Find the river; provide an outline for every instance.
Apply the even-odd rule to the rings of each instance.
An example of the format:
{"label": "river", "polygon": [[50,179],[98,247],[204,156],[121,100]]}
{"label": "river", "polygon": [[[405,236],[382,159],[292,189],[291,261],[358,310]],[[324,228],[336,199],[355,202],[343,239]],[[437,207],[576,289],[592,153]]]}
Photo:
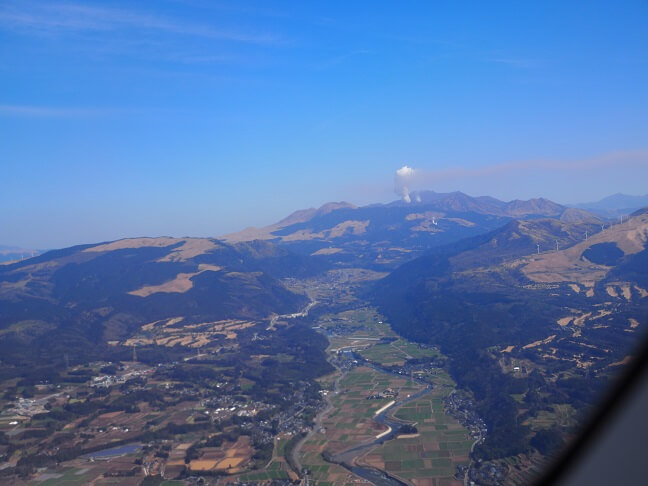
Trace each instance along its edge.
{"label": "river", "polygon": [[[391,429],[386,435],[353,447],[337,454],[327,459],[328,461],[341,465],[356,475],[361,477],[379,486],[401,486],[407,484],[384,472],[373,467],[361,466],[356,465],[356,459],[364,455],[372,449],[397,436],[405,423],[389,417],[388,413],[396,407],[417,399],[430,392],[431,386],[426,384],[425,388],[401,400],[396,401],[395,403],[375,416],[373,420],[381,424],[385,425]],[[371,367],[386,374],[390,372],[379,367],[373,366]]]}
{"label": "river", "polygon": [[[388,427],[389,432],[379,438],[374,439],[346,450],[326,459],[329,462],[337,464],[345,468],[354,474],[378,486],[407,486],[405,483],[383,471],[369,466],[360,466],[356,464],[356,459],[362,456],[370,450],[397,436],[402,428],[407,423],[389,417],[388,413],[393,409],[423,396],[431,391],[432,385],[412,377],[413,381],[426,387],[417,392],[397,401],[376,415],[373,420]],[[301,470],[301,463],[299,457],[301,447],[311,436],[314,431],[319,429],[322,420],[331,408],[330,400],[327,407],[318,414],[315,420],[315,426],[310,433],[305,436],[291,452],[294,464]],[[310,296],[311,302],[299,313],[274,317],[271,321],[269,329],[273,328],[279,318],[292,318],[306,316],[311,308],[318,303]],[[382,373],[404,377],[402,375],[386,369],[376,364],[365,362],[364,365]],[[335,382],[335,391],[338,392],[339,383],[344,374],[340,369],[340,374]]]}

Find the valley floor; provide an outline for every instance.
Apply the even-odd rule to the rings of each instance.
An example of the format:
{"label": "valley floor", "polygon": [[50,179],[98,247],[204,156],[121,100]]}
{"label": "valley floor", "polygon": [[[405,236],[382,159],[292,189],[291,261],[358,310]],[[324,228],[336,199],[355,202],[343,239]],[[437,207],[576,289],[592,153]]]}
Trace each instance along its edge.
{"label": "valley floor", "polygon": [[[337,372],[321,381],[326,393],[331,395],[329,401],[331,406],[300,449],[301,460],[310,477],[318,483],[345,484],[351,478],[348,469],[325,460],[323,456],[338,456],[351,466],[377,469],[406,484],[435,484],[442,479],[445,484],[462,484],[453,478],[457,473],[457,465],[469,463],[468,454],[473,441],[468,430],[444,411],[444,399],[453,389],[454,385],[449,377],[441,368],[430,366],[421,371],[406,373],[405,360],[413,358],[438,358],[438,352],[395,337],[389,328],[379,323],[379,316],[370,309],[364,309],[327,317],[321,325],[322,331],[328,334],[331,344],[328,351],[337,367]],[[414,425],[417,431],[375,444],[390,428],[375,421],[376,412],[388,407],[386,414],[393,420]],[[433,389],[414,401],[398,404],[405,398],[425,390],[429,383]],[[345,332],[339,323],[345,323],[352,332]],[[357,449],[349,455],[343,452],[350,449]],[[393,367],[393,372],[388,371],[384,366]]]}
{"label": "valley floor", "polygon": [[[74,440],[78,428],[85,448],[92,446],[92,450],[134,444],[132,448],[99,458],[86,454],[53,466],[42,467],[28,482],[16,478],[12,484],[51,486],[67,484],[141,484],[143,480],[169,479],[160,484],[192,484],[200,478],[207,484],[290,484],[344,485],[370,482],[383,486],[456,486],[469,484],[478,476],[480,484],[525,484],[532,473],[546,465],[546,459],[538,454],[516,456],[489,464],[477,464],[471,460],[471,452],[489,433],[469,394],[459,390],[447,371],[447,358],[434,346],[416,343],[397,335],[377,310],[358,298],[353,285],[379,276],[362,271],[343,270],[312,280],[289,279],[288,286],[309,295],[311,301],[302,312],[272,318],[264,322],[235,323],[240,336],[225,352],[233,354],[238,346],[263,346],[269,354],[271,340],[298,320],[313,335],[328,342],[325,357],[335,370],[318,379],[319,389],[309,395],[303,390],[291,397],[292,407],[280,411],[275,405],[259,397],[254,401],[240,397],[262,381],[248,374],[240,376],[227,367],[213,364],[224,351],[187,347],[189,353],[177,362],[155,368],[138,362],[123,363],[122,370],[109,375],[110,364],[98,363],[84,371],[105,377],[92,379],[94,384],[66,385],[58,393],[20,402],[37,409],[29,424],[0,425],[7,435],[45,427],[49,416],[42,406],[47,400],[57,407],[70,397],[68,406],[104,389],[110,397],[130,396],[152,390],[161,395],[160,402],[147,403],[144,397],[133,401],[138,410],[97,412],[62,426],[61,440]],[[282,347],[269,359],[267,353],[250,356],[253,370],[295,359]],[[542,425],[571,420],[572,410],[556,408],[556,417],[545,414],[535,418]],[[8,464],[15,466],[28,449],[14,451]],[[199,371],[207,377],[187,386],[190,375]],[[170,326],[159,331],[168,334],[187,332]],[[187,335],[195,341],[197,332]],[[293,390],[306,386],[306,380]],[[150,334],[158,329],[150,325]]]}

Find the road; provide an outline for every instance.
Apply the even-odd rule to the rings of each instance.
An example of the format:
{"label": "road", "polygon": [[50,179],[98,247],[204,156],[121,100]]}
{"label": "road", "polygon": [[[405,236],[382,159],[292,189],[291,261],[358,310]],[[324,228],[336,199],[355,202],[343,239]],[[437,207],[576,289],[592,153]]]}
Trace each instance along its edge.
{"label": "road", "polygon": [[470,462],[466,471],[463,482],[464,486],[468,486],[469,476],[469,472],[473,462],[472,457],[475,446],[482,440],[482,438],[481,434],[473,444],[472,444],[470,452]]}
{"label": "road", "polygon": [[[314,425],[304,438],[301,439],[296,445],[291,452],[291,461],[297,469],[296,473],[301,474],[302,466],[299,456],[301,449],[306,441],[310,439],[321,427],[323,421],[326,416],[333,408],[331,398],[331,392],[325,396],[326,406],[322,411],[317,414],[314,421]],[[336,369],[339,374],[334,383],[332,393],[336,395],[340,392],[339,383],[346,374],[346,373],[336,367]]]}
{"label": "road", "polygon": [[275,315],[271,317],[270,323],[266,329],[266,330],[270,330],[274,331],[275,326],[279,319],[291,319],[299,317],[304,317],[308,316],[309,310],[317,304],[317,301],[313,299],[309,295],[310,301],[305,307],[302,311],[296,313],[279,315]]}

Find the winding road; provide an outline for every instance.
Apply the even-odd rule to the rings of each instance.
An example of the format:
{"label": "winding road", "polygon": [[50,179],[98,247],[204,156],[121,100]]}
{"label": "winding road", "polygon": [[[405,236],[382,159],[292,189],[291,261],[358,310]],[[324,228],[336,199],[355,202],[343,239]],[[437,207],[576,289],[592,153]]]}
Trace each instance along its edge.
{"label": "winding road", "polygon": [[[326,403],[326,407],[316,415],[314,425],[311,429],[295,446],[291,452],[291,460],[297,469],[298,475],[302,469],[302,465],[299,457],[301,449],[306,441],[307,441],[321,428],[323,420],[326,416],[333,408],[333,406],[330,398],[330,394],[325,396]],[[333,393],[337,395],[340,391],[339,386],[341,379],[347,374],[336,367],[337,371],[339,374],[334,383]]]}
{"label": "winding road", "polygon": [[310,301],[302,311],[296,313],[279,315],[275,315],[271,317],[270,322],[266,330],[274,330],[276,323],[281,319],[291,319],[299,317],[304,317],[308,316],[310,309],[315,306],[318,302],[309,296]]}

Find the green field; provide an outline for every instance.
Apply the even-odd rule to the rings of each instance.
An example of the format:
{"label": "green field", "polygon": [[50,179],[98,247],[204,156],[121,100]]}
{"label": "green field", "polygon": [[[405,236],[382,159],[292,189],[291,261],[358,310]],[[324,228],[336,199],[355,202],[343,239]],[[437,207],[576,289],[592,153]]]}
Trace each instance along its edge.
{"label": "green field", "polygon": [[240,481],[262,481],[284,479],[289,479],[289,475],[287,473],[288,466],[282,462],[272,462],[265,470],[257,472],[243,474],[237,477]]}
{"label": "green field", "polygon": [[577,424],[576,412],[572,406],[568,404],[552,404],[553,411],[542,410],[534,417],[527,419],[524,423],[524,425],[528,425],[535,431],[545,428],[549,428],[555,425],[558,425],[564,427],[569,427]]}
{"label": "green field", "polygon": [[417,344],[401,339],[388,344],[378,344],[367,349],[360,351],[361,355],[368,360],[389,366],[390,365],[402,363],[408,359],[419,358],[433,358],[439,356],[438,352],[432,349],[422,348]]}
{"label": "green field", "polygon": [[306,442],[302,450],[302,466],[311,471],[311,478],[321,484],[328,482],[335,484],[345,484],[349,473],[340,466],[327,463],[321,457],[322,451],[338,452],[374,438],[383,429],[372,421],[376,411],[392,400],[384,399],[367,400],[367,396],[378,393],[387,388],[399,389],[402,394],[409,394],[419,390],[420,386],[412,387],[407,378],[387,375],[369,368],[359,367],[351,370],[340,382],[340,393],[330,399],[334,407],[322,424],[325,428],[325,433],[316,433]]}
{"label": "green field", "polygon": [[72,486],[77,485],[82,485],[86,484],[97,476],[99,474],[90,470],[85,473],[83,469],[75,468],[66,468],[57,473],[61,475],[60,477],[47,479],[44,481],[33,481],[32,484],[37,484],[43,486],[63,486],[68,485]]}
{"label": "green field", "polygon": [[[426,376],[436,384],[429,394],[394,411],[394,417],[415,424],[420,434],[415,437],[390,440],[374,449],[362,460],[405,479],[429,478],[450,480],[455,473],[457,464],[468,462],[468,455],[472,442],[467,431],[453,418],[444,413],[443,400],[456,386],[446,371],[435,369]],[[324,462],[321,452],[336,453],[370,440],[384,430],[372,420],[376,411],[392,400],[391,398],[367,400],[367,396],[379,394],[388,388],[396,390],[401,398],[420,390],[421,386],[406,376],[391,375],[361,366],[348,371],[340,381],[340,394],[329,396],[333,407],[322,423],[325,430],[312,435],[301,450],[302,466],[311,471],[310,478],[318,484],[347,484],[350,480],[350,473],[339,466]],[[348,335],[332,337],[329,349],[351,346],[362,346],[357,352],[367,359],[385,365],[404,363],[407,359],[442,357],[438,351],[421,347],[404,339],[399,339],[389,344],[358,340],[358,337],[380,338],[394,335],[386,323],[378,324],[380,317],[372,309],[361,309],[322,317],[330,325],[361,326]],[[333,388],[336,374],[322,378],[321,386],[329,391]]]}
{"label": "green field", "polygon": [[[447,388],[436,387],[431,393],[414,402],[408,403],[394,413],[394,417],[416,424],[419,433],[418,437],[400,438],[387,442],[367,456],[366,461],[404,479],[430,479],[449,478],[455,475],[457,464],[466,464],[473,440],[469,436],[467,430],[454,419],[443,411],[443,398],[448,392]],[[441,375],[438,384],[447,383],[449,377]]]}

